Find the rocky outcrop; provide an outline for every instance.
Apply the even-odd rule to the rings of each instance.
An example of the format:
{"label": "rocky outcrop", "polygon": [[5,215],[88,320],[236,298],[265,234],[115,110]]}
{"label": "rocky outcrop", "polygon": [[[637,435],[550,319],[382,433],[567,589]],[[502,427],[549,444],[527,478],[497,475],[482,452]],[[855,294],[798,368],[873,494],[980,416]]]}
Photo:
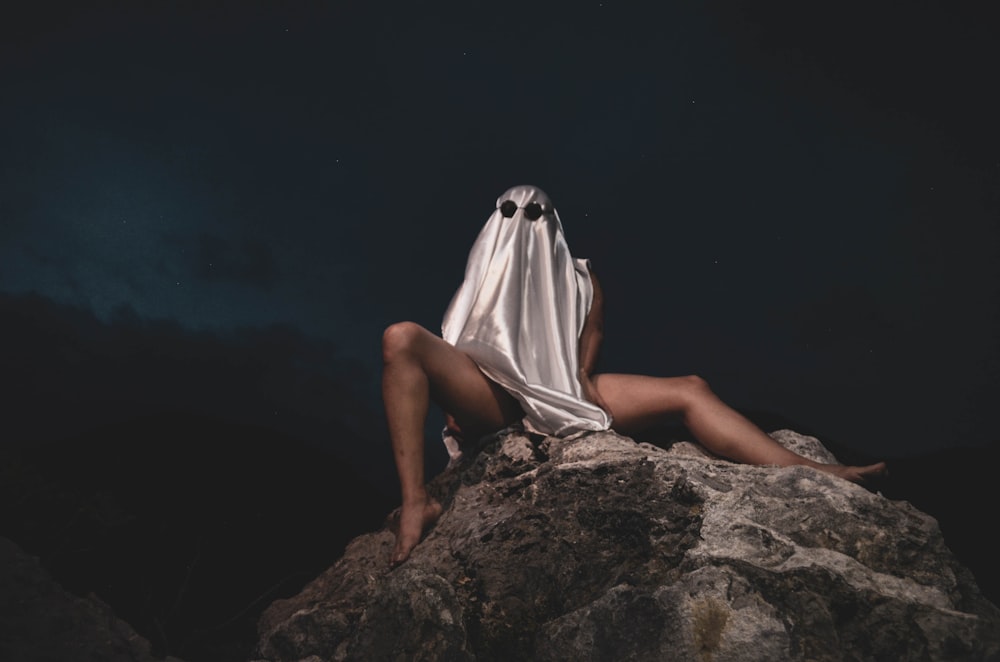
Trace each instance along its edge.
{"label": "rocky outcrop", "polygon": [[182,662],[178,659],[153,652],[149,642],[135,632],[129,624],[116,617],[111,608],[95,596],[79,597],[64,590],[41,566],[38,559],[28,554],[10,540],[0,537],[0,652],[0,660],[7,662],[63,662],[78,661],[99,662]]}
{"label": "rocky outcrop", "polygon": [[[948,551],[935,520],[912,507],[813,469],[745,466],[710,457],[696,445],[681,441],[665,449],[604,432],[570,441],[511,433],[491,441],[482,451],[436,478],[430,486],[445,503],[445,513],[404,565],[390,571],[391,527],[355,539],[338,562],[294,597],[274,603],[260,618],[257,657],[273,662],[296,660],[694,660],[710,662],[765,660],[1000,660],[1000,610],[981,595],[970,572]],[[819,461],[835,461],[817,439],[781,430],[772,435],[783,444]]]}

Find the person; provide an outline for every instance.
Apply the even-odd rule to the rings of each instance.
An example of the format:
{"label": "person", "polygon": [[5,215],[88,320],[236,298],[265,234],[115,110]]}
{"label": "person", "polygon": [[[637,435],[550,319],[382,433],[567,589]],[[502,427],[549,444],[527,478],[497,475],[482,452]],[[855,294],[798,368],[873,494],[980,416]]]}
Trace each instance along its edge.
{"label": "person", "polygon": [[807,465],[857,483],[869,482],[887,471],[884,462],[860,467],[817,463],[781,446],[749,420],[719,399],[699,376],[662,377],[594,372],[603,334],[603,291],[587,260],[571,257],[559,216],[544,192],[534,186],[516,186],[503,193],[471,249],[463,282],[446,310],[440,337],[412,321],[389,325],[383,336],[383,399],[402,498],[391,565],[404,563],[425,532],[440,516],[442,507],[426,490],[424,472],[424,427],[432,400],[445,411],[444,439],[453,460],[461,455],[462,445],[518,423],[531,432],[567,437],[610,428],[629,437],[670,418],[678,418],[703,446],[715,454],[741,463],[782,466]]}

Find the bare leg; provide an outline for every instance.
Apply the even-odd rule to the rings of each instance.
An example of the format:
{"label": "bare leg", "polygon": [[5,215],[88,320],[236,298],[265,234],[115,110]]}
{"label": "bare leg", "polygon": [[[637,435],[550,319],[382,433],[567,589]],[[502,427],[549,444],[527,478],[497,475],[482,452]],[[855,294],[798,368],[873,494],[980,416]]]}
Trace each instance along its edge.
{"label": "bare leg", "polygon": [[402,503],[396,540],[390,563],[397,565],[406,560],[426,529],[435,523],[441,512],[441,505],[427,495],[424,476],[424,426],[431,399],[449,412],[469,436],[499,429],[521,417],[519,404],[501,388],[486,378],[470,358],[439,337],[413,323],[403,322],[389,326],[383,337],[383,400],[401,489]]}
{"label": "bare leg", "polygon": [[801,456],[783,447],[743,416],[721,401],[701,378],[694,376],[667,378],[614,374],[602,374],[595,377],[594,384],[614,416],[614,428],[624,434],[634,434],[673,415],[679,415],[687,427],[704,446],[718,455],[746,464],[769,464],[782,466],[801,465],[812,466],[858,484],[884,475],[886,468],[884,463],[858,467],[819,463]]}

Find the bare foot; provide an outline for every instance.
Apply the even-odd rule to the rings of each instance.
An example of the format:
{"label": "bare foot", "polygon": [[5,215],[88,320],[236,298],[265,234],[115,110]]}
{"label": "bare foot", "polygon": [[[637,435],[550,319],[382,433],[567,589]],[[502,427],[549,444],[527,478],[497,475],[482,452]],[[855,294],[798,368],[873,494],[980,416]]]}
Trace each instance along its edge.
{"label": "bare foot", "polygon": [[397,566],[406,561],[412,550],[419,542],[424,531],[435,523],[441,515],[442,507],[439,502],[427,496],[426,500],[409,503],[404,502],[400,510],[394,550],[389,564],[393,567]]}
{"label": "bare foot", "polygon": [[865,466],[848,466],[833,464],[820,464],[817,468],[832,474],[858,484],[865,485],[883,478],[888,475],[887,465],[884,461]]}

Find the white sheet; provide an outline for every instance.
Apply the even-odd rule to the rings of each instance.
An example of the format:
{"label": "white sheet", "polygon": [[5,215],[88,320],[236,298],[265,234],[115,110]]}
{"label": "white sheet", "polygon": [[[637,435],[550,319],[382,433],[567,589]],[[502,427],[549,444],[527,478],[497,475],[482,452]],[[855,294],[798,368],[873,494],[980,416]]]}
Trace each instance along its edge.
{"label": "white sheet", "polygon": [[[464,280],[445,313],[442,328],[443,338],[472,357],[483,372],[519,400],[525,412],[523,423],[527,430],[558,436],[568,436],[584,431],[609,429],[612,419],[603,409],[584,399],[578,378],[579,338],[594,295],[586,260],[571,257],[558,214],[544,192],[533,186],[512,187],[497,199],[497,208],[487,221],[470,251]],[[525,211],[533,203],[540,204],[545,213],[535,221]],[[507,200],[517,205],[512,217],[506,218],[500,209]]]}

